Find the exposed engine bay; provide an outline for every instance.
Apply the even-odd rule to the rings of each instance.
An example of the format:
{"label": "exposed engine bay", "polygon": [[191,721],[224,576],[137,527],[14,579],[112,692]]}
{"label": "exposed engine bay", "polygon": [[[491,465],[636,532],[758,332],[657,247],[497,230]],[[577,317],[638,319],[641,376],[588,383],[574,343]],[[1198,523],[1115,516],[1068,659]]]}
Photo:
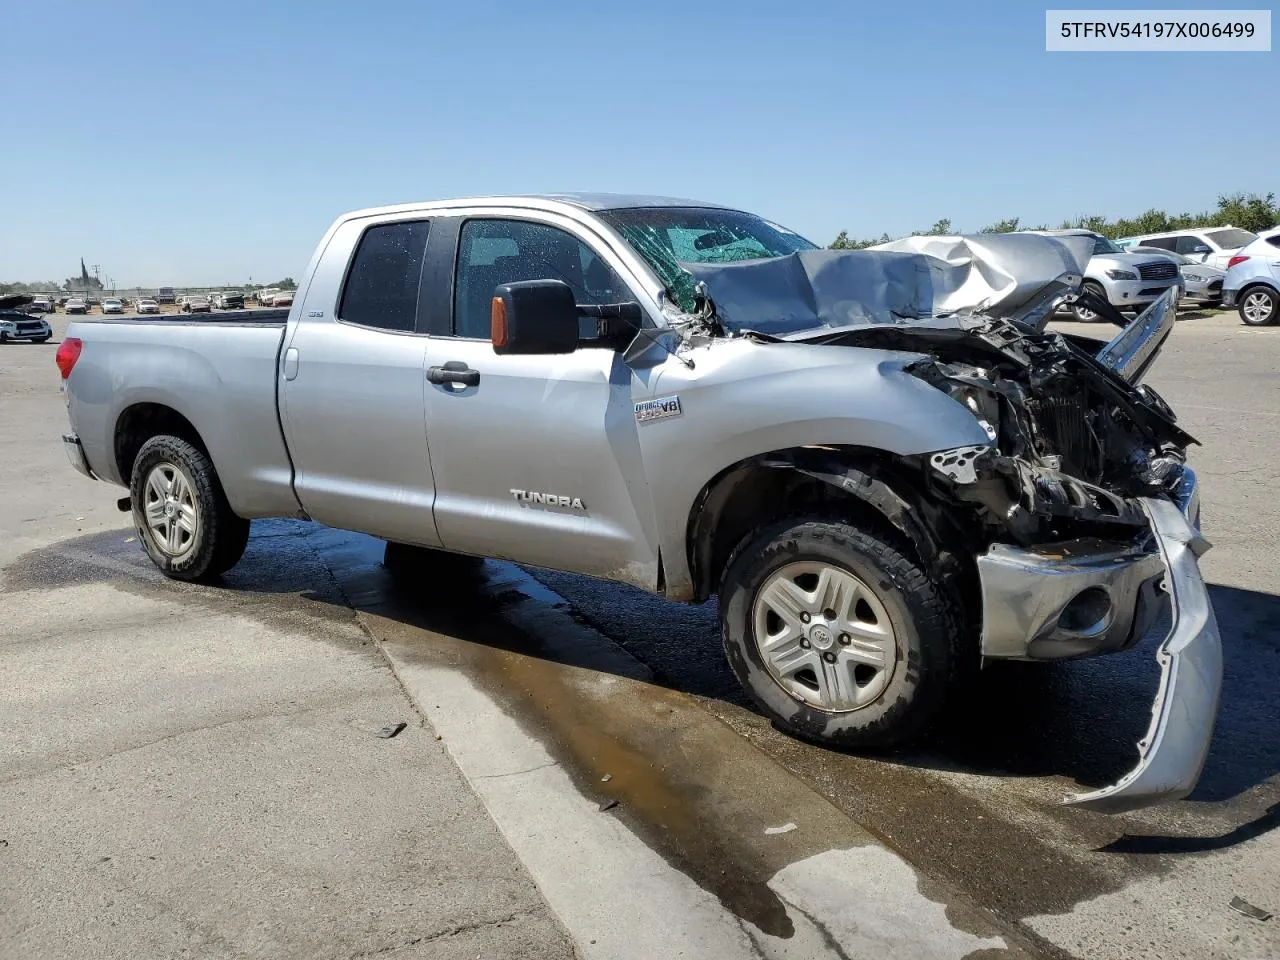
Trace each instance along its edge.
{"label": "exposed engine bay", "polygon": [[1147,519],[1133,498],[1173,493],[1181,479],[1186,447],[1196,441],[1178,426],[1170,408],[1150,386],[1131,384],[1096,358],[1097,344],[1055,333],[1033,332],[1008,319],[972,317],[955,329],[902,326],[870,326],[820,338],[826,343],[927,353],[908,370],[968,408],[989,434],[993,444],[934,454],[930,467],[952,483],[955,497],[980,505],[984,521],[1023,544],[1090,536],[1128,536],[1127,528],[1146,528]]}

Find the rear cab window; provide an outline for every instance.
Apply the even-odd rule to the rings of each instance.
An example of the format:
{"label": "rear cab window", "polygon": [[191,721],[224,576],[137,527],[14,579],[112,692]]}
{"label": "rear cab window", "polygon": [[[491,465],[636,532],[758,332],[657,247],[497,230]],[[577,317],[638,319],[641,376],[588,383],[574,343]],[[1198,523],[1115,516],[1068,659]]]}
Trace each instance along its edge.
{"label": "rear cab window", "polygon": [[423,260],[429,229],[429,220],[414,220],[380,224],[369,227],[361,237],[349,267],[340,299],[337,319],[342,322],[395,332],[415,332],[417,328],[418,298]]}

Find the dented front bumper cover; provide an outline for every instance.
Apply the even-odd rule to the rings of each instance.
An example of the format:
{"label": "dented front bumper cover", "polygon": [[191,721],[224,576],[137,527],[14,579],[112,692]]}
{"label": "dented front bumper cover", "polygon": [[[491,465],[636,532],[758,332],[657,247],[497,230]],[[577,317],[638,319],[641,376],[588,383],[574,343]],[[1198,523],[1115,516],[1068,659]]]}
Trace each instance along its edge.
{"label": "dented front bumper cover", "polygon": [[1063,801],[1110,814],[1187,796],[1196,785],[1206,759],[1216,719],[1223,669],[1221,638],[1214,611],[1197,560],[1209,546],[1194,524],[1194,518],[1168,500],[1143,498],[1142,505],[1151,522],[1167,572],[1166,585],[1172,608],[1172,627],[1156,652],[1162,675],[1148,730],[1138,744],[1140,758],[1136,767],[1111,787],[1066,797]]}
{"label": "dented front bumper cover", "polygon": [[1212,737],[1222,677],[1221,637],[1197,560],[1210,546],[1198,530],[1199,500],[1194,472],[1186,470],[1173,499],[1140,498],[1157,550],[1088,549],[1086,544],[1024,549],[995,544],[979,561],[984,613],[983,652],[986,657],[1040,660],[1085,656],[1124,648],[1142,635],[1165,602],[1171,607],[1171,628],[1156,651],[1161,675],[1149,729],[1139,743],[1138,765],[1115,785],[1066,798],[1065,802],[1105,812],[1117,812],[1187,796],[1197,783]]}

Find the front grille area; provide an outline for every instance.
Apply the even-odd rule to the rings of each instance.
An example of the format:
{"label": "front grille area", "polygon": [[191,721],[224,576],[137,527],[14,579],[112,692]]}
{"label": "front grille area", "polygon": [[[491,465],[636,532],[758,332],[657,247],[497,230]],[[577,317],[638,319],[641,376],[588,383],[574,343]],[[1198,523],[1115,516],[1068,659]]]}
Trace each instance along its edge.
{"label": "front grille area", "polygon": [[1047,452],[1061,456],[1063,471],[1084,480],[1096,482],[1101,475],[1102,461],[1098,443],[1089,422],[1087,406],[1084,397],[1049,397],[1038,401],[1037,421],[1041,432],[1051,449]]}
{"label": "front grille area", "polygon": [[1139,277],[1143,280],[1154,280],[1175,279],[1178,275],[1178,266],[1174,262],[1165,260],[1143,263],[1138,266]]}

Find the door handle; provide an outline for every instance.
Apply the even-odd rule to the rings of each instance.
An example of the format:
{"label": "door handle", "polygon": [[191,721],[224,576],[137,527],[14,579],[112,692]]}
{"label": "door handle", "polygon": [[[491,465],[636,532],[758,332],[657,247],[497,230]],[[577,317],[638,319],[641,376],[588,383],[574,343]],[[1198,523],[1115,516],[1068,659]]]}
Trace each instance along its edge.
{"label": "door handle", "polygon": [[283,365],[283,373],[286,380],[291,381],[295,379],[298,374],[299,356],[296,348],[291,347],[286,350]]}
{"label": "door handle", "polygon": [[450,383],[468,387],[478,386],[480,379],[480,372],[467,366],[466,362],[458,361],[450,361],[440,366],[432,366],[427,369],[427,380],[434,384],[441,384]]}

